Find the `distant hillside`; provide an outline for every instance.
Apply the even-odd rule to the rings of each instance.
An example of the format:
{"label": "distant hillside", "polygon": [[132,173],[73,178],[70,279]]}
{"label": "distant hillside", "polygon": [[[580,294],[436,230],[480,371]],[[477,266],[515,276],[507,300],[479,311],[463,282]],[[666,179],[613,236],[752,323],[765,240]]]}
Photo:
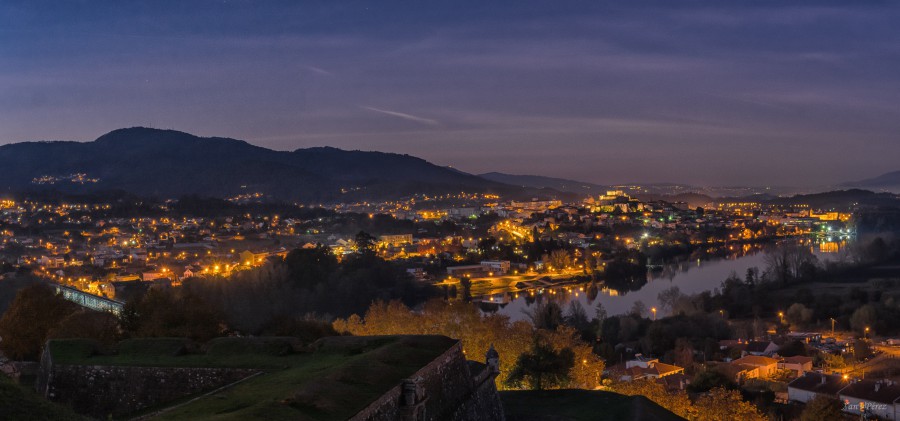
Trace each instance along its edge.
{"label": "distant hillside", "polygon": [[377,152],[347,151],[329,147],[298,149],[292,152],[268,150],[237,139],[213,137],[205,138],[178,131],[143,128],[113,130],[92,142],[27,142],[0,146],[0,189],[7,191],[47,189],[78,193],[111,190],[121,190],[144,196],[173,197],[189,194],[218,197],[226,197],[259,192],[272,199],[308,202],[395,198],[417,193],[434,194],[474,192],[529,196],[555,193],[530,191],[438,166],[413,156]]}
{"label": "distant hillside", "polygon": [[879,190],[886,190],[896,192],[900,192],[900,170],[892,172],[880,175],[880,176],[855,182],[845,183],[845,186],[852,187],[858,187]]}
{"label": "distant hillside", "polygon": [[655,201],[678,202],[683,202],[688,204],[692,208],[705,206],[716,201],[717,200],[705,194],[695,193],[679,193],[681,194],[670,195],[648,194],[636,194],[637,198],[644,201]]}
{"label": "distant hillside", "polygon": [[900,196],[890,193],[876,193],[871,191],[858,189],[849,189],[829,192],[774,198],[767,201],[768,203],[788,205],[797,204],[807,204],[815,208],[826,209],[845,210],[854,205],[881,206],[895,206],[900,205]]}
{"label": "distant hillside", "polygon": [[590,183],[572,180],[557,178],[532,175],[519,175],[507,174],[496,172],[488,172],[490,173],[479,174],[479,177],[497,182],[516,186],[536,188],[546,188],[588,196],[602,194],[608,189],[608,187]]}

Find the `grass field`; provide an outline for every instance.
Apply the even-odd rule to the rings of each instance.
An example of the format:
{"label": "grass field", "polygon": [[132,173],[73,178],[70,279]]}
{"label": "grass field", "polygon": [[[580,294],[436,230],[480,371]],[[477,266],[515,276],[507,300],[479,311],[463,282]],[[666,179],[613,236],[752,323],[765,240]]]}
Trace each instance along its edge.
{"label": "grass field", "polygon": [[71,411],[69,408],[49,402],[38,395],[34,391],[26,389],[0,374],[0,419],[11,421],[40,421],[44,420],[49,421],[88,420]]}
{"label": "grass field", "polygon": [[641,396],[628,396],[602,391],[576,390],[550,390],[548,391],[506,391],[500,393],[508,421],[671,421],[683,420],[683,419]]}
{"label": "grass field", "polygon": [[124,340],[112,349],[105,349],[90,341],[78,339],[51,341],[50,349],[55,364],[103,365],[120,365],[154,367],[221,367],[244,368],[283,368],[292,356],[300,355],[292,352],[293,346],[297,341],[293,338],[265,337],[267,338],[219,338],[211,340],[201,348],[182,338],[141,338]]}
{"label": "grass field", "polygon": [[324,338],[307,352],[292,352],[284,346],[288,338],[220,338],[204,346],[205,353],[185,353],[183,340],[173,338],[127,341],[118,345],[118,354],[98,355],[87,341],[71,340],[54,342],[51,346],[54,362],[63,364],[126,365],[184,367],[232,367],[265,369],[264,373],[216,393],[175,403],[167,409],[154,408],[160,413],[152,419],[169,420],[277,420],[330,421],[345,420],[449,349],[457,341],[441,336],[395,336],[391,337],[344,337]]}

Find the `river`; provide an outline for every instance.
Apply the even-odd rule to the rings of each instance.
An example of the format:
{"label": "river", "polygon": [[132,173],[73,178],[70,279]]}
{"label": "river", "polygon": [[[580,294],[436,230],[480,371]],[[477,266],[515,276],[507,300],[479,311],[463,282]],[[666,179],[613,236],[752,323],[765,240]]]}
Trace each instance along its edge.
{"label": "river", "polygon": [[[564,311],[573,300],[578,300],[587,312],[589,317],[593,317],[597,303],[601,304],[609,316],[628,313],[637,301],[643,302],[649,310],[652,306],[659,308],[658,293],[676,285],[683,294],[694,294],[713,290],[720,287],[721,283],[733,273],[743,278],[749,268],[758,268],[761,274],[766,266],[765,258],[766,252],[759,248],[755,247],[747,252],[737,252],[726,257],[707,260],[700,259],[667,265],[663,270],[649,273],[647,283],[635,291],[622,292],[602,287],[593,300],[589,298],[584,285],[573,284],[549,288],[538,288],[527,291],[511,292],[500,292],[479,297],[484,309],[494,310],[515,320],[525,320],[530,309],[536,301],[548,297],[561,305]],[[808,243],[820,261],[837,258],[833,250],[814,243]],[[661,317],[666,316],[660,312],[656,316]]]}

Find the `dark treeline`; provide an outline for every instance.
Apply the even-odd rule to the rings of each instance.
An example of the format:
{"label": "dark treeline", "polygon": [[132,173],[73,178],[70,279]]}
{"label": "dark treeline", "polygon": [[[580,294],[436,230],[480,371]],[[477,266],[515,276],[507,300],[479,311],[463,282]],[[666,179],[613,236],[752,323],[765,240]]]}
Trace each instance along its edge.
{"label": "dark treeline", "polygon": [[[781,330],[830,327],[830,319],[835,317],[837,329],[851,329],[861,334],[866,326],[882,335],[900,334],[900,282],[888,280],[868,281],[867,275],[882,265],[900,261],[900,242],[877,237],[852,246],[844,263],[821,264],[806,246],[784,244],[767,252],[765,269],[751,268],[742,278],[734,274],[722,282],[720,288],[693,295],[682,294],[676,285],[658,296],[660,318],[654,321],[647,306],[640,301],[625,315],[608,316],[602,306],[585,309],[576,301],[564,308],[550,297],[525,298],[533,306],[529,315],[536,326],[550,330],[562,324],[575,328],[586,342],[595,344],[594,350],[610,364],[629,358],[637,352],[660,357],[663,361],[687,367],[695,362],[723,358],[717,341],[732,338],[750,339],[764,335],[769,321],[778,320],[778,312],[783,313],[784,319]],[[848,283],[844,293],[818,292],[808,286],[813,282]],[[592,302],[596,295],[596,284],[592,283],[585,288],[586,295]]]}
{"label": "dark treeline", "polygon": [[241,332],[256,334],[272,323],[288,318],[325,317],[345,317],[351,314],[364,312],[374,300],[399,300],[412,306],[436,295],[437,291],[431,287],[415,281],[400,267],[377,257],[371,251],[349,255],[340,261],[325,247],[293,250],[284,260],[272,261],[258,268],[239,272],[228,278],[214,277],[195,278],[184,281],[184,293],[198,297],[223,311],[229,326]]}
{"label": "dark treeline", "polygon": [[[743,277],[733,274],[718,289],[688,297],[677,297],[673,301],[681,312],[701,311],[713,313],[720,311],[729,317],[750,320],[773,317],[780,312],[784,313],[786,322],[796,330],[815,327],[829,327],[834,317],[837,329],[850,329],[861,333],[867,325],[883,336],[900,333],[900,285],[896,280],[880,279],[880,268],[900,261],[900,242],[877,237],[853,244],[845,261],[821,263],[805,247],[791,246],[780,247],[766,255],[767,266],[762,272],[751,268]],[[752,323],[742,333],[741,337],[750,337],[761,334],[759,323]],[[839,288],[824,292],[812,284],[837,284]]]}
{"label": "dark treeline", "polygon": [[109,343],[128,337],[185,337],[201,342],[224,335],[260,335],[293,336],[310,341],[322,336],[336,334],[329,323],[333,317],[346,317],[354,313],[362,313],[376,300],[398,300],[412,307],[438,295],[434,287],[413,280],[402,267],[377,257],[374,251],[374,238],[361,232],[356,238],[360,250],[339,260],[325,247],[292,250],[285,259],[274,259],[259,267],[239,272],[229,277],[204,277],[185,280],[181,287],[157,287],[127,302],[122,317],[86,310],[62,298],[47,284],[26,275],[4,280],[0,296],[5,307],[13,291],[17,291],[0,319],[0,349],[13,358],[36,359],[44,343],[51,338],[82,337]]}
{"label": "dark treeline", "polygon": [[698,312],[690,314],[679,314],[654,320],[650,319],[648,309],[639,302],[631,311],[624,315],[608,316],[602,305],[586,310],[579,302],[574,301],[564,308],[550,298],[536,303],[528,315],[535,327],[552,330],[560,326],[568,326],[574,328],[585,342],[594,344],[594,352],[611,364],[633,357],[637,353],[658,356],[664,361],[685,366],[691,365],[696,354],[705,354],[707,358],[720,357],[718,340],[732,338],[734,333],[727,322],[717,314]]}

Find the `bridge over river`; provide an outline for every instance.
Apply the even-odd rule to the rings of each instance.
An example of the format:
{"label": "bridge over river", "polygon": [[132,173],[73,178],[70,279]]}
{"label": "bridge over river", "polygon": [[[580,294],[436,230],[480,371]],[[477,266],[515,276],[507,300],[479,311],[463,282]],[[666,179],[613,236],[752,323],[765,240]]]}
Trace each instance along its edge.
{"label": "bridge over river", "polygon": [[122,313],[124,307],[124,303],[103,297],[84,292],[73,288],[57,284],[53,284],[56,291],[66,299],[82,306],[93,310],[110,312],[118,316]]}

